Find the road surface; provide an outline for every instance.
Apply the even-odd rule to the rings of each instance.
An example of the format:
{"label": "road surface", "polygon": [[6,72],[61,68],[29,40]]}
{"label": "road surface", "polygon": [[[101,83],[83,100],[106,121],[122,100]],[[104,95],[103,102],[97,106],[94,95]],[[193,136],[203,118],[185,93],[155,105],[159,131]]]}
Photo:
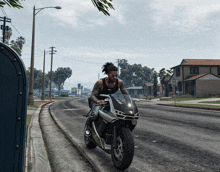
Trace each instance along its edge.
{"label": "road surface", "polygon": [[[133,133],[135,140],[135,151],[134,158],[130,167],[125,171],[130,172],[141,172],[145,171],[150,172],[220,172],[220,115],[219,111],[212,111],[197,109],[193,109],[174,107],[155,105],[145,102],[138,102],[137,104],[140,114],[137,126],[134,130]],[[51,106],[51,110],[56,117],[63,125],[70,134],[74,136],[78,143],[85,149],[83,134],[84,126],[86,119],[84,116],[89,110],[87,103],[87,99],[70,99],[69,100],[55,103]],[[104,171],[108,171],[113,172],[117,171],[112,164],[110,155],[106,153],[97,147],[95,150],[87,150],[93,157],[94,162]]]}

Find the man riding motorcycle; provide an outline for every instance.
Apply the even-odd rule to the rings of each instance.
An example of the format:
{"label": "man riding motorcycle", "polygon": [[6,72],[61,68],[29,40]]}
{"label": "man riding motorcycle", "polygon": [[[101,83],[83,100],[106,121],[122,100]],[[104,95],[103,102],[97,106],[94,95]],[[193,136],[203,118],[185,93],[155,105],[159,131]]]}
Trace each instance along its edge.
{"label": "man riding motorcycle", "polygon": [[[108,75],[108,77],[101,79],[96,82],[92,91],[92,93],[89,99],[89,105],[91,109],[91,112],[89,117],[88,124],[87,126],[91,125],[91,122],[96,119],[98,115],[98,111],[100,110],[102,106],[105,102],[101,96],[99,95],[102,94],[112,94],[118,91],[119,87],[123,94],[128,94],[127,90],[124,87],[123,81],[117,78],[118,76],[117,71],[118,73],[118,68],[112,63],[110,63],[108,62],[103,65],[103,70],[101,71]],[[89,136],[90,132],[88,128],[86,131],[86,135],[87,133]]]}

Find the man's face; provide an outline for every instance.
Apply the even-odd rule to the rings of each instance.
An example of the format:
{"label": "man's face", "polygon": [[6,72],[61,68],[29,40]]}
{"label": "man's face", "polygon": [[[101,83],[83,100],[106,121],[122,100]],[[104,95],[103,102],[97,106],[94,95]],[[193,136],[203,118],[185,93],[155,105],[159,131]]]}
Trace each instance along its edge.
{"label": "man's face", "polygon": [[108,75],[110,81],[116,81],[116,80],[118,76],[117,71],[111,71]]}

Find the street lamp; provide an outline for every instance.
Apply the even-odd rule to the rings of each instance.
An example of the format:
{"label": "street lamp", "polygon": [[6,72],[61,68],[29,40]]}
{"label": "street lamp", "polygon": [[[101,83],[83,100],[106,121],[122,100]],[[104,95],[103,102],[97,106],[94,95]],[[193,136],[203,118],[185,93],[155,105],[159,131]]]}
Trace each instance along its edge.
{"label": "street lamp", "polygon": [[35,7],[34,5],[33,12],[33,21],[32,36],[32,42],[31,57],[30,72],[30,77],[29,90],[28,103],[27,101],[28,105],[34,105],[33,93],[33,89],[34,75],[34,49],[35,33],[35,17],[37,14],[38,13],[42,10],[46,8],[50,8],[61,9],[61,7],[60,6],[52,7],[47,7],[35,9]]}

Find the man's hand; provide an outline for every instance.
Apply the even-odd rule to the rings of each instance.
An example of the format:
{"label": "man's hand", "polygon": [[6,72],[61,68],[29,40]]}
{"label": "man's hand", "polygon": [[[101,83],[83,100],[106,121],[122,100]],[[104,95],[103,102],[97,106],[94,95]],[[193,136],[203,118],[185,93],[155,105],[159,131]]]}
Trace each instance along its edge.
{"label": "man's hand", "polygon": [[99,100],[98,102],[97,100],[97,104],[105,104],[105,101],[103,100]]}

